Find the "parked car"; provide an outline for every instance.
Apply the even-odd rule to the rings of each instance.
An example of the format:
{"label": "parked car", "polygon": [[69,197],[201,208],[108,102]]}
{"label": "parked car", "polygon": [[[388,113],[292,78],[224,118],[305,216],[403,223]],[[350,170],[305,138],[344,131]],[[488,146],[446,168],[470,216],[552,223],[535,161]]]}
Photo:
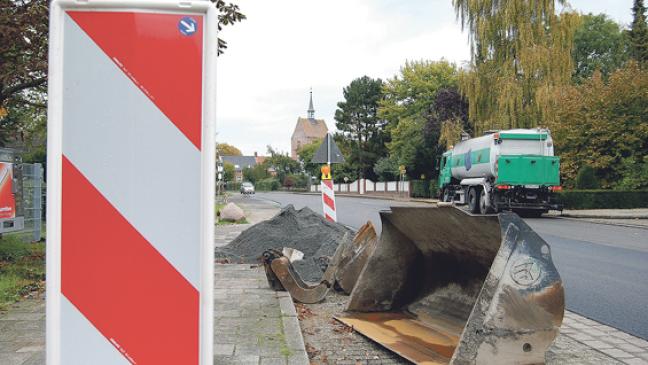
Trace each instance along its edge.
{"label": "parked car", "polygon": [[241,186],[240,193],[243,194],[255,194],[255,189],[254,185],[250,182],[243,182]]}

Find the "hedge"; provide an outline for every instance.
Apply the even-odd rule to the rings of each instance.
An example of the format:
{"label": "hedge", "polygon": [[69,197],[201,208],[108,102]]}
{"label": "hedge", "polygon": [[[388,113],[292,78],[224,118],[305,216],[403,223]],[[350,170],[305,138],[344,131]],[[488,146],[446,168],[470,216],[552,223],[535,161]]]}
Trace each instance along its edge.
{"label": "hedge", "polygon": [[557,200],[564,205],[564,209],[621,209],[644,208],[648,208],[648,191],[627,191],[605,190],[569,190],[557,193]]}
{"label": "hedge", "polygon": [[422,198],[429,198],[430,196],[429,181],[427,180],[412,180],[411,183],[411,197]]}
{"label": "hedge", "polygon": [[281,185],[278,179],[274,178],[268,178],[257,181],[255,188],[259,191],[274,191],[279,189]]}

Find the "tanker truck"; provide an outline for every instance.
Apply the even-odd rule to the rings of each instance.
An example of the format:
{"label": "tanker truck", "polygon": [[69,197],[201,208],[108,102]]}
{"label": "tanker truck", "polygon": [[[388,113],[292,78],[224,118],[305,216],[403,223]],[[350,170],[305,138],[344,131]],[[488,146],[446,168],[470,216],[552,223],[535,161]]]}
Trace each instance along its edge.
{"label": "tanker truck", "polygon": [[554,156],[553,142],[549,129],[517,129],[498,131],[490,131],[480,137],[462,140],[443,154],[439,163],[438,193],[440,201],[467,204],[471,213],[482,214],[498,213],[503,210],[512,210],[523,216],[537,217],[551,210],[562,210],[562,206],[555,201],[554,192],[561,190],[559,170],[560,162],[559,157]]}

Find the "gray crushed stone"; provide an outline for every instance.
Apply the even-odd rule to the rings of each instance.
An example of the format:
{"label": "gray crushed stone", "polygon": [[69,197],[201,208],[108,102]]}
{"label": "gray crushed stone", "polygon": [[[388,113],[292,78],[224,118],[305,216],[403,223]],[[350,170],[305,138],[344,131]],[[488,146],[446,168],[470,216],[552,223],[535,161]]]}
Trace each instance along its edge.
{"label": "gray crushed stone", "polygon": [[353,235],[352,231],[343,225],[330,222],[307,207],[297,210],[291,204],[283,208],[274,218],[259,223],[245,230],[228,245],[216,249],[216,261],[226,261],[230,263],[260,263],[263,252],[268,249],[275,249],[280,250],[284,247],[294,248],[304,253],[304,259],[293,263],[295,269],[305,281],[318,282],[326,268],[327,258],[332,256],[345,235]]}

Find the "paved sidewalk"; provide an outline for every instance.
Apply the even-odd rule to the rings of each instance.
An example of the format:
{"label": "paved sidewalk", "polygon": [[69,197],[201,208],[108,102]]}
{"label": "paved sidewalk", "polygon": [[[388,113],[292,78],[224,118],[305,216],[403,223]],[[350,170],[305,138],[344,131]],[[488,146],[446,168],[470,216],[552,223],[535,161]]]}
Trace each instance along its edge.
{"label": "paved sidewalk", "polygon": [[260,364],[307,365],[309,361],[306,352],[294,305],[288,293],[272,291],[268,286],[263,268],[244,264],[228,265],[216,265],[215,318],[215,353],[214,364]]}

